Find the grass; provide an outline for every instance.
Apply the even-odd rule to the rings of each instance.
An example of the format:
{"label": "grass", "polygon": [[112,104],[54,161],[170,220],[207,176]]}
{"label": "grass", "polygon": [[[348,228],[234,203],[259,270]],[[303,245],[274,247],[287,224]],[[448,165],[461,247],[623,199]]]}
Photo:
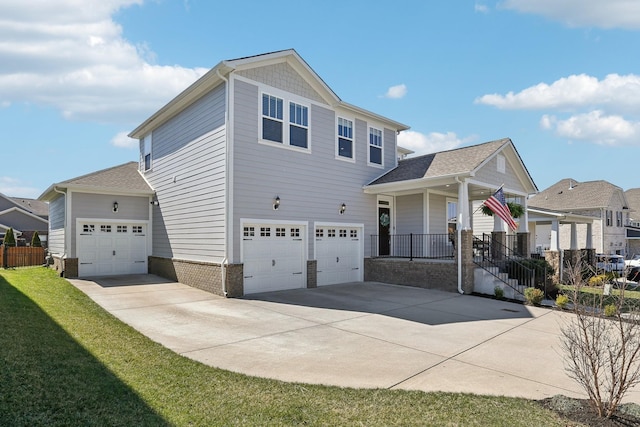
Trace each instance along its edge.
{"label": "grass", "polygon": [[133,426],[299,425],[506,426],[562,426],[568,423],[535,402],[523,399],[462,394],[374,389],[354,389],[289,383],[246,376],[210,367],[178,355],[150,340],[109,314],[52,270],[39,267],[0,271],[0,426],[60,426],[91,425]]}
{"label": "grass", "polygon": [[[621,305],[621,311],[626,313],[640,310],[640,291],[625,289],[620,289],[617,287],[610,288],[610,295],[604,295],[604,288],[601,286],[581,286],[578,298],[581,304],[591,307],[604,307],[610,304],[617,305],[622,295],[624,298]],[[574,297],[575,288],[571,285],[560,285],[561,292],[570,297],[570,299]]]}

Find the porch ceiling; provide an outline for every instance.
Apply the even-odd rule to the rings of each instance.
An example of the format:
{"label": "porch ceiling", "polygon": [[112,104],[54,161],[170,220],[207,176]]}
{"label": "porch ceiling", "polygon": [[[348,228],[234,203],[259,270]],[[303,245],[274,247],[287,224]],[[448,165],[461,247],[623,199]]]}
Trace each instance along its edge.
{"label": "porch ceiling", "polygon": [[[458,187],[459,183],[455,180],[455,176],[450,178],[444,178],[436,180],[414,180],[413,182],[407,181],[396,183],[367,186],[364,189],[365,193],[392,196],[400,196],[414,194],[421,194],[427,190],[437,193],[445,194],[453,198],[458,198]],[[468,187],[468,194],[469,200],[485,200],[490,196],[495,189],[477,183],[469,182]],[[509,193],[505,190],[505,195],[509,198]]]}

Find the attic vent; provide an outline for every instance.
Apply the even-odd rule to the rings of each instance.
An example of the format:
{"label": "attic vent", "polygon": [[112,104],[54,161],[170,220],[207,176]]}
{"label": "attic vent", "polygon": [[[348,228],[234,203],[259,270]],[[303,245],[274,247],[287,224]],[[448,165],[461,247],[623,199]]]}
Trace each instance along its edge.
{"label": "attic vent", "polygon": [[504,156],[502,155],[498,155],[497,158],[497,171],[501,173],[505,173],[506,171],[506,160]]}

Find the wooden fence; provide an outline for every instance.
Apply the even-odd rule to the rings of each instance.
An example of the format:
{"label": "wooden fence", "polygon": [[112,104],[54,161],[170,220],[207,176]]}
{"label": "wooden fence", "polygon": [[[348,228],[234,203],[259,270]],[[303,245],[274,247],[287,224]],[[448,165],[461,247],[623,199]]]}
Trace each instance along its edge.
{"label": "wooden fence", "polygon": [[32,266],[43,265],[45,262],[45,248],[39,247],[5,247],[3,244],[0,248],[0,267],[5,268]]}

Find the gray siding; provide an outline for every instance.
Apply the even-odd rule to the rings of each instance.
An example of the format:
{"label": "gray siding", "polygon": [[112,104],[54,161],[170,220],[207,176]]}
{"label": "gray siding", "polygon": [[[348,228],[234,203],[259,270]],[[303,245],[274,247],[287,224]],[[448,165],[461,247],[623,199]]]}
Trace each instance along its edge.
{"label": "gray siding", "polygon": [[508,156],[506,156],[506,165],[504,173],[498,171],[498,167],[497,156],[495,156],[477,172],[474,179],[488,183],[492,183],[496,184],[496,188],[502,184],[504,184],[505,188],[521,191],[526,191],[522,184],[519,180],[514,170],[509,162]]}
{"label": "gray siding", "polygon": [[[76,220],[79,218],[89,218],[106,221],[113,220],[119,221],[126,220],[132,220],[145,221],[149,220],[149,197],[127,196],[84,193],[73,192],[71,196],[71,209],[72,215],[70,227],[71,231],[70,239],[71,243],[69,250],[71,257],[77,257],[76,250]],[[118,201],[118,212],[113,212],[113,203]]]}
{"label": "gray siding", "polygon": [[0,211],[3,211],[10,208],[17,207],[18,205],[12,201],[4,197],[0,196]]}
{"label": "gray siding", "polygon": [[413,194],[415,195],[400,196],[395,198],[396,216],[396,234],[407,234],[411,233],[418,234],[423,234],[423,194]]}
{"label": "gray siding", "polygon": [[64,251],[64,228],[65,206],[65,202],[66,196],[61,195],[49,203],[49,222],[48,245],[48,249],[52,254],[63,255]]}
{"label": "gray siding", "polygon": [[429,194],[429,227],[428,234],[443,234],[448,232],[447,228],[447,224],[446,211],[447,213],[446,197],[438,194]]}
{"label": "gray siding", "polygon": [[[363,194],[362,186],[395,166],[395,132],[385,132],[385,170],[367,165],[368,133],[365,117],[356,117],[354,122],[356,163],[336,159],[336,113],[331,109],[312,103],[310,107],[310,139],[311,153],[300,152],[276,146],[259,143],[259,87],[241,80],[234,83],[234,142],[233,223],[234,241],[233,262],[240,262],[240,218],[249,218],[289,221],[308,221],[309,258],[314,259],[313,247],[314,239],[312,227],[314,222],[365,223],[364,240],[365,256],[370,256],[370,235],[376,234],[376,196]],[[273,200],[277,195],[281,200],[280,209],[275,212],[272,208]],[[339,216],[338,209],[343,202],[347,205],[346,213]]]}
{"label": "gray siding", "polygon": [[48,230],[48,226],[46,222],[37,219],[27,214],[23,211],[17,210],[13,210],[0,216],[0,223],[11,227],[20,231],[37,231],[41,233]]}
{"label": "gray siding", "polygon": [[152,133],[152,169],[144,175],[156,192],[159,205],[153,209],[153,256],[175,258],[194,261],[221,262],[224,257],[225,233],[225,174],[226,132],[224,127],[225,117],[225,89],[223,85],[217,87]]}

